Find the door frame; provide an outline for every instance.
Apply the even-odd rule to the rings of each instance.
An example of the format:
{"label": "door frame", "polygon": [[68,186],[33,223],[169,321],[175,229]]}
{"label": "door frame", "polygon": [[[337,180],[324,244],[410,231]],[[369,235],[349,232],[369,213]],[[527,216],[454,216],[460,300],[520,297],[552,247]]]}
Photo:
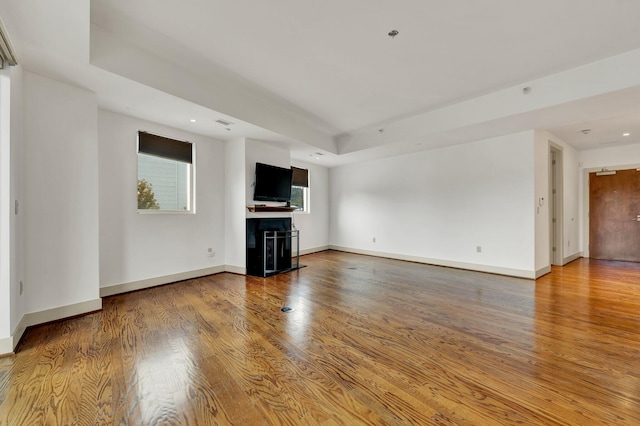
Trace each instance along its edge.
{"label": "door frame", "polygon": [[[564,182],[563,173],[563,150],[561,146],[549,140],[549,188],[548,193],[549,201],[548,205],[549,217],[549,243],[550,265],[564,266],[564,215],[563,202],[564,198],[563,191]],[[553,195],[553,176],[555,170],[556,193]],[[554,234],[554,224],[553,220],[554,212],[556,217],[555,228]],[[556,165],[553,164],[553,154],[555,154]],[[557,249],[553,251],[554,246]]]}
{"label": "door frame", "polygon": [[583,229],[583,248],[582,252],[584,258],[590,258],[590,249],[589,245],[590,239],[590,234],[589,207],[590,197],[589,174],[594,172],[607,171],[613,171],[633,169],[640,169],[640,163],[633,163],[635,164],[619,165],[587,168],[583,169],[582,182],[583,196],[582,209],[583,221],[582,219]]}

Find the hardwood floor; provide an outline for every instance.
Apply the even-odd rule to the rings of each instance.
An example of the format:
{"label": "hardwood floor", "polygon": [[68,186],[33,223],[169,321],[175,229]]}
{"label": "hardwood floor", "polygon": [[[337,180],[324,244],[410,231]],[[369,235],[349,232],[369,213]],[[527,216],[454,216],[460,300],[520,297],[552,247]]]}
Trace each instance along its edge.
{"label": "hardwood floor", "polygon": [[[304,269],[266,279],[222,274],[106,298],[102,312],[28,329],[15,356],[0,359],[0,425],[185,424],[286,425],[427,424],[493,425],[497,424],[640,425],[640,264],[580,260],[533,281],[329,251],[303,257]],[[281,312],[283,306],[293,307],[293,312]]]}

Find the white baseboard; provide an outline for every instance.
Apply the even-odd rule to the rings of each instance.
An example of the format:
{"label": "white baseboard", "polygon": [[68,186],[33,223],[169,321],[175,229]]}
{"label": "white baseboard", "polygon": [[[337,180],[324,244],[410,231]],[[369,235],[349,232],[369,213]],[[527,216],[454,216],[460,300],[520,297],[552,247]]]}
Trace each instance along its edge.
{"label": "white baseboard", "polygon": [[195,278],[225,272],[227,267],[223,266],[218,266],[179,273],[130,282],[106,286],[100,288],[100,297],[105,297],[128,292],[157,286]]}
{"label": "white baseboard", "polygon": [[0,356],[8,355],[12,354],[15,348],[13,344],[13,336],[11,336],[4,338],[0,339]]}
{"label": "white baseboard", "polygon": [[0,340],[0,355],[4,355],[12,353],[15,349],[23,335],[27,327],[33,326],[62,319],[97,311],[102,309],[102,298],[87,301],[46,310],[25,314],[22,318],[11,336]]}
{"label": "white baseboard", "polygon": [[328,245],[324,245],[326,246],[322,246],[311,248],[305,249],[300,251],[300,256],[319,252],[329,250],[330,246]]}
{"label": "white baseboard", "polygon": [[224,272],[241,275],[246,275],[246,267],[242,267],[230,265],[225,265],[225,269]]}
{"label": "white baseboard", "polygon": [[[25,314],[21,319],[18,324],[12,335],[12,348],[15,349],[23,335],[29,325],[38,325],[36,324],[28,324],[29,318],[29,314]],[[101,309],[101,303],[100,306]],[[91,311],[86,311],[89,312]],[[57,318],[60,319],[62,318]]]}
{"label": "white baseboard", "polygon": [[579,252],[564,258],[563,261],[563,266],[569,263],[582,257],[583,257],[583,252]]}
{"label": "white baseboard", "polygon": [[413,262],[454,268],[510,276],[521,278],[534,279],[536,278],[534,271],[497,267],[489,265],[476,264],[470,263],[428,258],[406,255],[374,251],[357,249],[339,246],[330,245],[328,249],[352,253],[368,255],[372,256]]}
{"label": "white baseboard", "polygon": [[549,265],[536,271],[535,279],[537,279],[551,272],[551,265]]}
{"label": "white baseboard", "polygon": [[102,308],[102,299],[99,298],[70,305],[63,306],[51,309],[26,314],[23,318],[25,328],[31,326],[45,323],[79,315],[103,309]]}

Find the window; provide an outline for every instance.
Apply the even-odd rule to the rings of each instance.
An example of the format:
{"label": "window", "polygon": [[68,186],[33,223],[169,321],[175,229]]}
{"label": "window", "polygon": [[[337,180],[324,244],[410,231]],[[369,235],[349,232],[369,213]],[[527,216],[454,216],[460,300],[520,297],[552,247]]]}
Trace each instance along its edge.
{"label": "window", "polygon": [[138,165],[137,188],[138,212],[194,212],[193,192],[193,145],[188,142],[184,142],[140,131],[138,135]]}
{"label": "window", "polygon": [[309,213],[309,175],[308,170],[295,167],[292,167],[293,172],[291,198],[291,205],[297,207],[295,211]]}
{"label": "window", "polygon": [[308,212],[308,188],[297,186],[292,186],[291,199],[291,205],[296,207],[295,211]]}

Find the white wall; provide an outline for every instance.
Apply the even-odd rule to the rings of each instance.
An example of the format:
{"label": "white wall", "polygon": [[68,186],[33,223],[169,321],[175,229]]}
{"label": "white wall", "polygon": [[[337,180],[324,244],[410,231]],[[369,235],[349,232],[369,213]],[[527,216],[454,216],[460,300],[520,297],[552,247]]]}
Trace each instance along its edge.
{"label": "white wall", "polygon": [[[18,324],[25,312],[25,296],[21,295],[19,283],[24,280],[24,223],[23,219],[24,197],[24,183],[23,174],[24,152],[23,146],[24,142],[23,101],[24,97],[23,90],[23,70],[21,66],[10,67],[11,77],[11,195],[10,200],[14,203],[13,209],[9,209],[11,217],[11,332],[14,333]],[[15,213],[15,201],[18,201],[18,214]]]}
{"label": "white wall", "polygon": [[[579,240],[580,230],[579,216],[578,177],[579,177],[577,151],[562,140],[546,131],[535,131],[536,192],[536,270],[539,274],[550,270],[551,243],[550,238],[550,215],[551,201],[549,174],[550,148],[552,144],[562,152],[562,214],[561,218],[563,246],[556,249],[560,251],[564,263],[581,255]],[[544,200],[541,206],[539,201],[542,197]]]}
{"label": "white wall", "polygon": [[[328,168],[291,159],[289,148],[254,139],[239,139],[226,142],[226,181],[225,185],[226,195],[226,245],[227,249],[226,266],[228,271],[240,273],[244,273],[246,266],[246,232],[245,219],[251,218],[292,217],[292,222],[300,231],[300,253],[312,252],[327,249],[329,228],[328,215]],[[246,206],[255,204],[253,198],[255,174],[255,166],[257,162],[288,168],[292,165],[309,169],[310,175],[311,213],[264,212],[254,213],[248,211]],[[281,202],[264,202],[259,203],[279,206],[284,204]]]}
{"label": "white wall", "polygon": [[563,206],[563,215],[562,219],[563,231],[563,244],[562,253],[564,262],[580,256],[582,251],[580,245],[580,236],[581,232],[580,217],[580,202],[579,191],[580,170],[578,157],[579,153],[577,150],[556,136],[547,132],[540,132],[547,139],[561,148],[562,152]]}
{"label": "white wall", "polygon": [[11,84],[10,71],[3,68],[0,72],[0,354],[8,352],[13,349],[9,338],[12,330],[10,326],[11,310],[11,241],[11,149],[11,134],[9,125],[11,118],[10,102]]}
{"label": "white wall", "polygon": [[636,168],[635,166],[640,163],[640,144],[627,145],[579,151],[578,159],[583,169],[599,168],[615,168],[624,169],[625,166],[631,166],[628,168]]}
{"label": "white wall", "polygon": [[[246,205],[252,205],[256,203],[253,199],[255,179],[255,165],[258,162],[288,169],[291,165],[290,153],[287,148],[254,139],[245,139],[246,144],[245,161]],[[247,212],[247,217],[266,217],[264,213],[253,213]],[[273,202],[261,201],[258,203],[279,206],[284,204],[281,202]],[[275,213],[275,216],[284,217],[289,217],[291,214]]]}
{"label": "white wall", "polygon": [[[245,138],[246,145],[245,152],[245,201],[246,205],[253,205],[257,203],[253,199],[255,180],[255,166],[257,162],[287,168],[291,167],[290,153],[288,149],[281,146],[271,144],[263,141]],[[245,207],[245,218],[252,218],[287,217],[292,217],[292,213],[282,212],[259,212],[261,213],[249,212]],[[258,203],[267,205],[280,206],[285,204],[281,202],[259,201]]]}
{"label": "white wall", "polygon": [[25,117],[24,175],[25,275],[26,311],[35,312],[90,301],[99,301],[98,261],[98,160],[97,127],[97,98],[93,93],[25,71],[24,75]]}
{"label": "white wall", "polygon": [[[534,226],[534,189],[533,132],[529,131],[455,146],[392,158],[330,169],[330,245],[358,252],[367,252],[431,263],[531,277],[535,271]],[[476,252],[477,245],[482,247],[481,254]]]}
{"label": "white wall", "polygon": [[246,207],[246,183],[245,138],[225,141],[225,237],[226,255],[225,260],[228,271],[246,274],[246,227],[245,223]]}
{"label": "white wall", "polygon": [[301,253],[305,253],[319,251],[328,248],[329,242],[329,169],[325,167],[314,164],[292,159],[291,161],[293,166],[309,170],[309,200],[310,210],[308,213],[304,212],[293,212],[293,218],[296,228],[300,230],[300,247]]}
{"label": "white wall", "polygon": [[[106,287],[204,269],[224,265],[225,257],[225,154],[224,145],[221,141],[106,111],[98,110],[100,197],[100,287]],[[196,214],[138,214],[136,192],[137,170],[137,130],[143,130],[181,140],[187,140],[195,144],[195,153]],[[217,254],[213,257],[208,257],[207,250],[210,246]]]}
{"label": "white wall", "polygon": [[[247,211],[246,218],[285,217],[292,217],[292,222],[300,232],[300,250],[302,254],[327,249],[329,242],[329,199],[328,182],[329,168],[291,159],[289,149],[284,147],[253,139],[246,139],[246,204],[251,205],[255,204],[253,197],[255,174],[255,166],[256,162],[287,168],[293,165],[309,169],[310,177],[310,193],[311,213],[252,213]],[[284,205],[280,202],[261,202],[259,203],[275,205]]]}
{"label": "white wall", "polygon": [[535,132],[533,136],[535,140],[533,153],[535,166],[535,187],[534,191],[535,221],[535,268],[537,276],[550,271],[550,236],[549,219],[550,215],[549,210],[550,206],[549,199],[549,141],[541,132]]}
{"label": "white wall", "polygon": [[[580,175],[578,156],[578,151],[571,147],[565,144],[563,151],[563,234],[563,251],[564,263],[568,260],[576,258],[582,255],[582,250],[580,244],[580,236],[581,232],[580,225],[579,181]],[[552,137],[552,140],[557,140]]]}

